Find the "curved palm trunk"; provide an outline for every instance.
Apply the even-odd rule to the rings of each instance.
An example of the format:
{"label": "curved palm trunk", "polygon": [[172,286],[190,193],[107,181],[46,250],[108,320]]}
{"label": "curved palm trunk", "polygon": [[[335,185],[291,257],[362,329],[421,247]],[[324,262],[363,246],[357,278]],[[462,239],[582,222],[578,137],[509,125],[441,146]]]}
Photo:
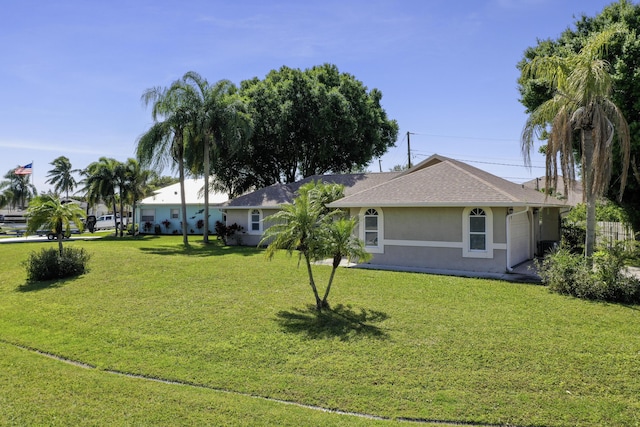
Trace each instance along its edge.
{"label": "curved palm trunk", "polygon": [[596,195],[593,188],[593,181],[594,177],[593,162],[594,149],[593,144],[592,132],[589,128],[588,130],[582,130],[583,146],[584,153],[583,174],[584,181],[586,209],[586,228],[585,251],[585,257],[590,261],[594,251],[596,239]]}
{"label": "curved palm trunk", "polygon": [[342,256],[337,255],[333,257],[332,269],[328,283],[322,302],[322,306],[327,309],[330,308],[328,302],[328,298],[334,277],[337,270],[342,259]]}
{"label": "curved palm trunk", "polygon": [[204,219],[203,238],[203,242],[208,245],[209,242],[209,186],[210,160],[210,151],[209,140],[205,136],[204,147]]}
{"label": "curved palm trunk", "polygon": [[323,305],[318,293],[313,276],[310,259],[309,259],[307,255],[305,254],[304,256],[309,278],[309,282],[311,287],[313,291],[316,302],[316,309],[320,311],[321,310],[322,310]]}

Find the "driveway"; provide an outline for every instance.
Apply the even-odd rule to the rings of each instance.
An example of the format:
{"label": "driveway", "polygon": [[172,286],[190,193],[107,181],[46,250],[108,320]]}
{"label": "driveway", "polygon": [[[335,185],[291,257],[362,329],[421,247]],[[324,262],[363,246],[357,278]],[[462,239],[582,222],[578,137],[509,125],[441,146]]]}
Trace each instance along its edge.
{"label": "driveway", "polygon": [[[5,243],[20,243],[39,242],[43,242],[48,241],[55,242],[55,240],[50,240],[45,236],[32,235],[32,236],[13,237],[5,238],[0,238],[0,244]],[[69,239],[65,238],[64,241],[83,240],[89,240],[98,239],[104,236],[84,235],[80,235],[76,236],[72,235]]]}

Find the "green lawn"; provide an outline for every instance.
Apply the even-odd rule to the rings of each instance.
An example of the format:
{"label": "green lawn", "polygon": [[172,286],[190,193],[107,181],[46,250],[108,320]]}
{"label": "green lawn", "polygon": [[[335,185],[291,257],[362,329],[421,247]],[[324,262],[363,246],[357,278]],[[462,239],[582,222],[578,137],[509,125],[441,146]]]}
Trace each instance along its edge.
{"label": "green lawn", "polygon": [[[415,274],[340,268],[330,298],[334,311],[318,316],[310,306],[313,300],[304,268],[297,269],[297,259],[282,255],[269,262],[259,249],[203,246],[196,242],[185,251],[178,236],[73,241],[65,244],[85,247],[92,255],[88,275],[43,286],[27,285],[21,263],[31,251],[56,242],[0,245],[0,425],[391,425],[393,421],[380,421],[290,405],[265,398],[387,418],[531,426],[640,425],[640,307],[588,302],[552,294],[540,286]],[[90,369],[54,360],[33,350],[91,365]],[[318,283],[325,284],[331,267],[317,266]],[[113,371],[181,383],[175,384],[117,375]]]}

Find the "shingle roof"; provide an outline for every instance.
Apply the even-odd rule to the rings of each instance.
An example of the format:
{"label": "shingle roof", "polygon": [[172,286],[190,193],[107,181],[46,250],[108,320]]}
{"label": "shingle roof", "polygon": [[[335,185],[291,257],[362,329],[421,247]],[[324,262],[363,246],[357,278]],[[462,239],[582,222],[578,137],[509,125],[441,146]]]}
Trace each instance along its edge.
{"label": "shingle roof", "polygon": [[[150,204],[175,205],[181,203],[180,190],[180,183],[176,183],[169,186],[157,190],[154,195],[144,199],[139,203],[150,205]],[[204,196],[202,190],[204,186],[204,179],[201,178],[197,179],[185,179],[185,195],[187,204],[204,204]],[[228,195],[223,193],[209,192],[209,205],[216,205],[222,204],[228,200]]]}
{"label": "shingle roof", "polygon": [[440,206],[467,206],[471,205],[490,206],[564,206],[563,202],[556,199],[546,198],[544,194],[519,184],[516,184],[464,163],[438,155],[434,155],[394,179],[363,191],[351,195],[332,203],[330,207]]}
{"label": "shingle roof", "polygon": [[347,174],[321,175],[315,175],[294,183],[288,184],[275,184],[238,197],[226,203],[224,207],[230,209],[263,208],[267,208],[271,207],[276,208],[283,204],[292,202],[300,186],[312,181],[321,181],[327,183],[333,183],[345,185],[345,195],[348,196],[375,186],[393,179],[399,176],[401,172],[387,172],[385,173],[369,173]]}

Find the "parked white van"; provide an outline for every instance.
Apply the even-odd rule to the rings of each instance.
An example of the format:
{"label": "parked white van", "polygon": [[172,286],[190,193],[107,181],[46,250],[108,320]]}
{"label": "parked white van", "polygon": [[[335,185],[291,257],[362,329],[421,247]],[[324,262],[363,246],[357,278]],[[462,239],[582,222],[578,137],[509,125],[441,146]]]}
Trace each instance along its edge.
{"label": "parked white van", "polygon": [[[108,229],[112,229],[115,228],[114,221],[114,215],[112,214],[107,214],[109,215],[105,215],[99,216],[96,220],[96,224],[95,222],[94,230]],[[120,223],[120,221],[119,220],[118,223],[118,227]]]}

